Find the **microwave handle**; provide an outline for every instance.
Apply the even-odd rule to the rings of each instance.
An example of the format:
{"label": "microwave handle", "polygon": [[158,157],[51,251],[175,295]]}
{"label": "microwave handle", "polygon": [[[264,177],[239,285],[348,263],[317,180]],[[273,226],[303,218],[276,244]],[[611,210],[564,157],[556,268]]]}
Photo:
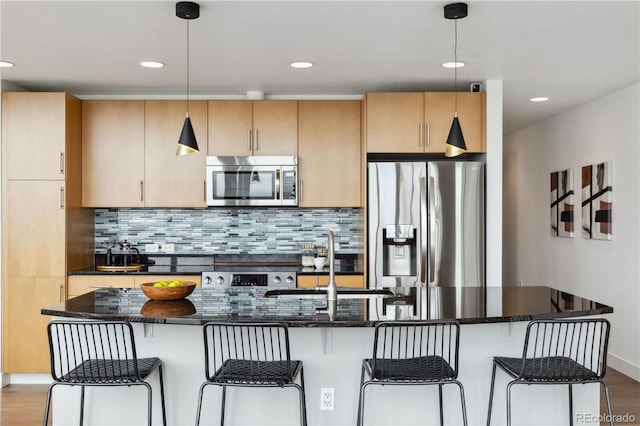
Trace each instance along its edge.
{"label": "microwave handle", "polygon": [[279,200],[283,198],[281,192],[281,169],[276,169],[275,172],[275,187],[276,199]]}

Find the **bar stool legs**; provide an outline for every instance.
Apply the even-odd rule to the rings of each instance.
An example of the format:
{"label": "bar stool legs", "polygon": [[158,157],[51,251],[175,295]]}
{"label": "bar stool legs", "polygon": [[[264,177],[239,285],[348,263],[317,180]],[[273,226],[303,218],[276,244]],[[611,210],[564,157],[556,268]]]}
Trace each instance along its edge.
{"label": "bar stool legs", "polygon": [[463,386],[458,380],[459,325],[453,321],[408,321],[380,322],[375,328],[372,357],[362,361],[362,365],[358,406],[357,425],[362,426],[364,421],[365,389],[372,384],[383,386],[388,385],[438,385],[439,425],[444,426],[443,388],[444,384],[456,384],[460,390],[463,425],[468,424]]}
{"label": "bar stool legs", "polygon": [[[225,421],[226,395],[227,387],[245,387],[278,388],[295,387],[299,393],[299,418],[301,426],[307,425],[303,364],[302,360],[291,360],[287,325],[280,323],[237,323],[211,322],[204,325],[203,330],[205,357],[205,380],[200,387],[196,417],[196,426],[200,423],[202,408],[204,388],[211,385],[222,387],[220,411],[220,424],[223,426]],[[300,384],[295,382],[299,379]]]}
{"label": "bar stool legs", "polygon": [[507,426],[511,426],[512,417],[511,400],[511,391],[514,384],[542,385],[568,385],[568,397],[569,425],[574,426],[573,384],[600,383],[604,388],[610,426],[614,426],[608,387],[603,380],[606,370],[606,359],[610,326],[608,321],[601,319],[591,319],[585,320],[577,319],[575,320],[541,320],[531,321],[527,327],[522,355],[518,358],[510,357],[494,357],[486,426],[490,426],[496,371],[498,367],[513,379],[506,386],[506,405]]}

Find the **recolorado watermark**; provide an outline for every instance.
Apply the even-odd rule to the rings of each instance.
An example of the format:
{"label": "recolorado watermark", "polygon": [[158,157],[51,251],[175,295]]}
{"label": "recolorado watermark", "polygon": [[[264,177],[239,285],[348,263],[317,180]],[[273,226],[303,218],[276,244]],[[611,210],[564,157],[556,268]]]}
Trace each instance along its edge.
{"label": "recolorado watermark", "polygon": [[609,423],[613,420],[614,424],[624,424],[622,423],[632,424],[636,422],[636,416],[628,413],[624,414],[615,414],[611,415],[607,414],[599,414],[599,415],[588,413],[576,413],[575,417],[577,423]]}

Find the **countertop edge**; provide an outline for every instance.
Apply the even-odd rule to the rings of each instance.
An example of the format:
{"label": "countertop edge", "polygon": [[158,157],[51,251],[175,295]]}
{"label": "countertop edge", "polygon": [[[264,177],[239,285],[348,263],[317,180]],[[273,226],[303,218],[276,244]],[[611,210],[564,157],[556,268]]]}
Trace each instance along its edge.
{"label": "countertop edge", "polygon": [[[580,317],[601,315],[613,313],[613,308],[607,306],[603,308],[577,312],[566,312],[553,314],[527,315],[504,317],[494,317],[479,319],[463,319],[457,320],[460,325],[474,325],[519,322],[527,322],[535,320],[554,319],[566,319]],[[386,320],[375,320],[353,321],[338,320],[334,321],[317,319],[316,320],[304,321],[276,320],[292,328],[362,328],[373,327]],[[137,323],[142,323],[176,325],[186,325],[201,326],[214,319],[188,318],[132,317],[124,315],[109,315],[107,320]],[[105,315],[99,314],[83,314],[71,313],[43,308],[40,314],[56,317],[96,320],[105,320]],[[236,320],[240,322],[264,322],[264,320],[254,320],[244,317]],[[224,321],[234,321],[228,319]]]}
{"label": "countertop edge", "polygon": [[[290,327],[306,328],[321,327],[372,327],[385,319],[371,319],[367,316],[345,316],[331,321],[326,314],[316,313],[314,317],[309,315],[293,319],[285,313],[277,311],[263,313],[258,317],[252,317],[252,311],[243,311],[239,314],[230,314],[223,318],[220,312],[192,314],[181,316],[143,316],[135,312],[95,313],[95,292],[91,292],[66,301],[41,309],[42,315],[93,320],[112,320],[141,323],[189,325],[202,325],[207,322],[220,320],[229,321],[255,322],[274,321],[285,323]],[[456,320],[461,324],[483,324],[517,322],[548,319],[558,319],[601,315],[614,313],[614,308],[594,301],[589,301],[592,307],[586,308],[560,311],[560,307],[554,304],[553,309],[558,309],[558,312],[526,312],[501,315],[491,315],[460,318],[450,318],[444,315],[442,319]],[[544,286],[515,288],[511,287],[501,289],[502,292],[516,292],[525,295],[529,291],[534,290],[538,292],[559,292],[557,290]],[[229,297],[228,293],[220,293],[221,297]],[[564,296],[580,297],[562,293]],[[346,309],[354,305],[343,305]],[[115,308],[120,305],[114,304]]]}

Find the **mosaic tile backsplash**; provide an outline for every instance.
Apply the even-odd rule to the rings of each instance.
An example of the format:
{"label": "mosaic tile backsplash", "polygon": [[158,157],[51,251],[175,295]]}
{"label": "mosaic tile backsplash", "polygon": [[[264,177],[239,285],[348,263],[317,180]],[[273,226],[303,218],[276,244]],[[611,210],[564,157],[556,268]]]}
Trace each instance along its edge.
{"label": "mosaic tile backsplash", "polygon": [[326,247],[328,229],[333,231],[341,253],[360,253],[363,249],[364,234],[362,210],[355,208],[250,208],[180,209],[133,209],[96,209],[95,226],[95,248],[97,253],[104,253],[110,241],[122,242],[126,239],[143,253],[145,244],[174,243],[175,253],[186,254],[223,254],[238,254],[300,253],[302,244],[312,243],[319,247]]}

